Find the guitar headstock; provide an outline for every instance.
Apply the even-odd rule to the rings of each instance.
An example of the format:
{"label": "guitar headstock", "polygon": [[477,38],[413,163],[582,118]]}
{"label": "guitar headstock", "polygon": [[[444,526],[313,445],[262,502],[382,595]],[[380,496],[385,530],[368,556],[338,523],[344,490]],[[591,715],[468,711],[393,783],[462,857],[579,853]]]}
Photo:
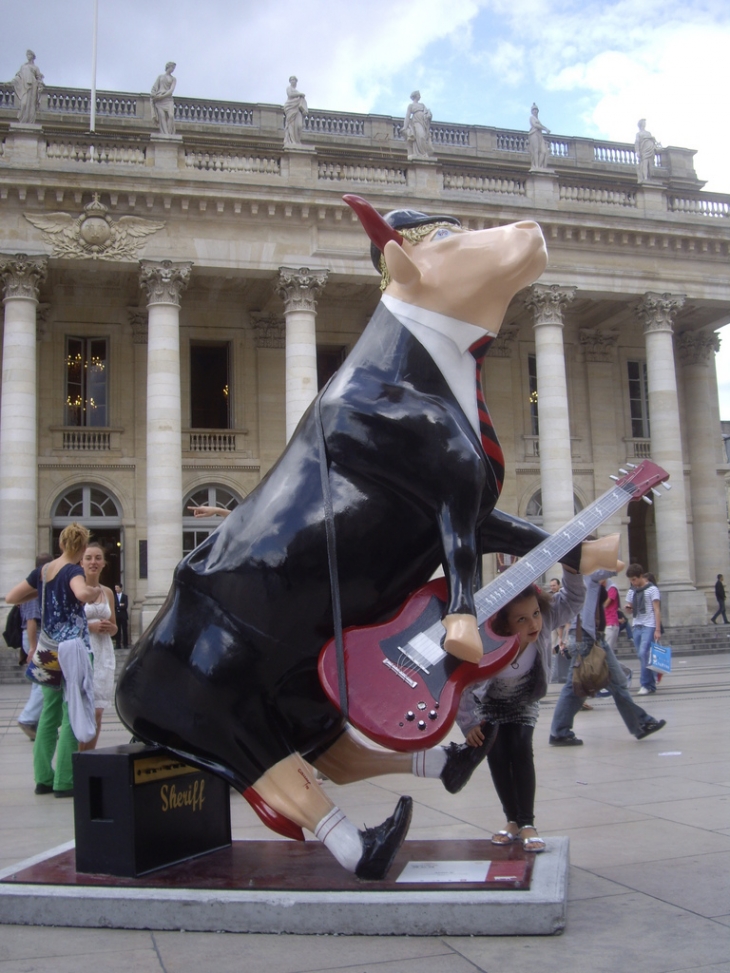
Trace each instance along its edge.
{"label": "guitar headstock", "polygon": [[657,496],[662,495],[654,488],[662,483],[667,491],[672,487],[666,482],[669,478],[669,474],[662,468],[649,460],[644,460],[637,466],[627,464],[631,470],[620,469],[621,477],[612,476],[611,479],[616,480],[616,486],[621,488],[631,495],[631,501],[643,499],[650,504],[652,502],[646,495],[650,492]]}

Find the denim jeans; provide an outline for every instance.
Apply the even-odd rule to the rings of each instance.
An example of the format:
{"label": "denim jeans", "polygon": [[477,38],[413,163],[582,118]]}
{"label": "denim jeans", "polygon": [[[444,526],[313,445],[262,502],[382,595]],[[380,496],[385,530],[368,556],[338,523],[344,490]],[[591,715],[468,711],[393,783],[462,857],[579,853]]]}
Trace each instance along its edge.
{"label": "denim jeans", "polygon": [[633,636],[636,652],[639,659],[641,668],[640,677],[640,685],[653,693],[656,689],[656,676],[652,669],[648,669],[648,664],[650,660],[650,650],[655,630],[654,625],[648,626],[634,624],[633,629]]}
{"label": "denim jeans", "polygon": [[[18,718],[18,722],[28,725],[36,726],[39,721],[43,705],[43,696],[41,686],[34,682],[31,687],[30,694],[25,706]],[[26,630],[22,633],[23,649],[28,655],[30,646]]]}
{"label": "denim jeans", "polygon": [[[612,649],[601,637],[597,639],[606,652],[609,674],[609,681],[607,687],[626,726],[631,734],[636,735],[652,717],[634,702],[628,690],[626,677]],[[573,691],[572,678],[569,678],[563,688],[557,701],[550,730],[551,736],[558,738],[566,738],[574,736],[573,729],[573,721],[576,714],[581,708],[585,697],[579,696]],[[592,637],[586,633],[583,640],[583,653],[587,652],[593,643]]]}

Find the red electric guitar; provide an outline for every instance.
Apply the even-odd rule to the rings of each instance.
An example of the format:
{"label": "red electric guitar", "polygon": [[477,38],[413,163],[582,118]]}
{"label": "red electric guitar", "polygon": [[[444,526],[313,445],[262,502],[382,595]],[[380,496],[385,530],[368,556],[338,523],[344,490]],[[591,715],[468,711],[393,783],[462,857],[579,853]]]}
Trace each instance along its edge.
{"label": "red electric guitar", "polygon": [[[349,628],[343,633],[346,683],[348,688],[349,722],[373,741],[396,751],[415,751],[433,747],[448,733],[456,715],[461,693],[468,684],[488,678],[514,660],[519,648],[516,637],[503,638],[492,633],[487,620],[628,502],[642,498],[651,503],[646,495],[669,477],[669,473],[648,460],[615,478],[615,486],[575,516],[571,521],[475,594],[477,618],[485,654],[478,664],[463,662],[444,652],[441,645],[445,633],[441,621],[448,598],[445,579],[433,580],[410,596],[397,615],[389,621],[370,626]],[[339,707],[337,655],[334,638],[324,646],[319,659],[319,678],[330,700]]]}

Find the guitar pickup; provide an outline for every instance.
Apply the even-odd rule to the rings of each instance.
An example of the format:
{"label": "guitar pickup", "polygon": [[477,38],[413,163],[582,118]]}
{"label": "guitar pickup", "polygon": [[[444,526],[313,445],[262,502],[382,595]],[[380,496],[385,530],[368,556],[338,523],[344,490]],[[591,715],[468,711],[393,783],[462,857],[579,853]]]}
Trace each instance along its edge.
{"label": "guitar pickup", "polygon": [[416,688],[418,684],[397,666],[388,659],[384,659],[383,664],[387,667],[412,688]]}

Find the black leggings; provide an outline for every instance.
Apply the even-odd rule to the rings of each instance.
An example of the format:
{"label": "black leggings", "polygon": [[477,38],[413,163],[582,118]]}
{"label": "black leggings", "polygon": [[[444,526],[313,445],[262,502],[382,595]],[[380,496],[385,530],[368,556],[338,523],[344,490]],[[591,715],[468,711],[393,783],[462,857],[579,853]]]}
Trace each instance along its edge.
{"label": "black leggings", "polygon": [[[536,778],[534,764],[532,743],[534,727],[516,723],[503,723],[498,726],[496,736],[487,757],[495,789],[500,800],[507,820],[516,822],[520,827],[534,826],[534,803],[536,788]],[[489,739],[491,723],[481,726],[486,738]]]}

